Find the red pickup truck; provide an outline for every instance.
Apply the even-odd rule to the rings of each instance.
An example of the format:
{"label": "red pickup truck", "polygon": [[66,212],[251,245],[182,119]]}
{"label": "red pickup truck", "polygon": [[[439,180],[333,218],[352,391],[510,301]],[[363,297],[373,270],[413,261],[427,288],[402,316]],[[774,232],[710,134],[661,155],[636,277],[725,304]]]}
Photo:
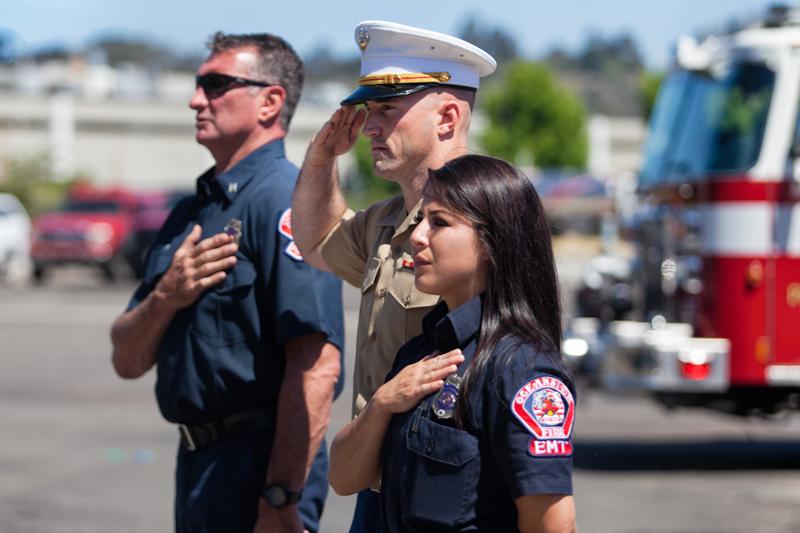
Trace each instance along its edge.
{"label": "red pickup truck", "polygon": [[31,252],[34,268],[34,280],[41,283],[50,267],[66,264],[84,264],[99,266],[109,281],[127,272],[127,263],[124,258],[123,249],[130,235],[137,209],[137,196],[133,193],[122,188],[102,189],[81,185],[71,190],[65,203],[55,211],[42,214],[34,219]]}
{"label": "red pickup truck", "polygon": [[66,264],[80,264],[98,266],[109,281],[133,274],[141,278],[145,254],[173,206],[187,195],[189,191],[164,191],[136,192],[119,187],[109,188],[99,188],[88,185],[78,185],[71,190],[65,203],[57,210],[43,214],[34,219],[31,249],[34,280],[41,284],[50,268]]}

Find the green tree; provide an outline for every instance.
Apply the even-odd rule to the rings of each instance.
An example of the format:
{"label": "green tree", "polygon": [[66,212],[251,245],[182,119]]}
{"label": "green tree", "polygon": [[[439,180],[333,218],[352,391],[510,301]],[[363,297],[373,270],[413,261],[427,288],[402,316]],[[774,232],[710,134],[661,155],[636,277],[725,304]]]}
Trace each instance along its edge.
{"label": "green tree", "polygon": [[489,90],[480,103],[488,116],[488,125],[483,134],[482,142],[487,152],[519,164],[532,162],[539,168],[555,168],[559,167],[582,168],[586,165],[588,143],[585,128],[585,112],[582,103],[568,90],[560,85],[547,67],[542,64],[519,61],[508,66],[502,83]]}
{"label": "green tree", "polygon": [[664,77],[664,73],[660,72],[644,72],[640,78],[639,91],[642,113],[643,118],[648,122],[654,107],[657,94]]}
{"label": "green tree", "polygon": [[164,47],[144,39],[113,36],[109,35],[98,38],[90,43],[89,51],[100,51],[105,54],[105,58],[109,66],[116,67],[126,63],[145,65],[156,65],[161,66],[171,59],[171,51]]}
{"label": "green tree", "polygon": [[27,157],[7,160],[5,171],[5,178],[0,183],[0,192],[6,192],[17,196],[31,216],[53,209],[62,203],[70,186],[79,178],[74,178],[68,181],[54,181],[50,179],[51,173],[50,159],[45,155],[32,155]]}
{"label": "green tree", "polygon": [[471,14],[463,23],[457,33],[460,38],[481,48],[492,55],[501,65],[509,61],[518,57],[519,53],[517,44],[513,36],[501,27],[493,27],[488,23],[476,14]]}
{"label": "green tree", "polygon": [[355,54],[349,54],[343,57],[338,57],[333,54],[329,43],[319,42],[309,54],[303,56],[305,74],[307,83],[311,85],[320,83],[339,82],[349,87],[359,77],[360,63],[360,57]]}
{"label": "green tree", "polygon": [[134,64],[154,70],[165,69],[192,72],[201,64],[206,55],[204,51],[183,52],[172,49],[166,45],[144,38],[113,35],[108,34],[97,37],[90,42],[85,52],[90,55],[97,55],[109,65],[115,67],[127,64]]}
{"label": "green tree", "polygon": [[595,114],[632,116],[641,114],[640,95],[640,82],[643,64],[637,43],[631,35],[624,33],[613,35],[604,35],[595,33],[589,35],[578,50],[572,51],[562,48],[555,48],[546,55],[543,61],[554,70],[559,80],[575,90],[590,113]]}

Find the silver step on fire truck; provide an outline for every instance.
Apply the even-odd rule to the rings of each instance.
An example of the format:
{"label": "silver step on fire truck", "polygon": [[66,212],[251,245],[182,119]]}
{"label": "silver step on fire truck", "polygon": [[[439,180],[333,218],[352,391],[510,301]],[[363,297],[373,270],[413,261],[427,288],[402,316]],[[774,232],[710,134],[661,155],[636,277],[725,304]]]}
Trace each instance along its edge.
{"label": "silver step on fire truck", "polygon": [[580,290],[577,308],[586,314],[571,321],[564,345],[565,356],[571,360],[596,358],[606,387],[648,390],[667,405],[702,406],[737,414],[770,413],[797,407],[800,390],[800,122],[797,115],[800,98],[800,9],[772,9],[766,19],[728,35],[710,36],[701,41],[686,37],[677,41],[675,67],[662,84],[651,120],[637,191],[638,207],[626,229],[635,246],[635,259],[626,265],[610,257],[596,263],[593,281]]}

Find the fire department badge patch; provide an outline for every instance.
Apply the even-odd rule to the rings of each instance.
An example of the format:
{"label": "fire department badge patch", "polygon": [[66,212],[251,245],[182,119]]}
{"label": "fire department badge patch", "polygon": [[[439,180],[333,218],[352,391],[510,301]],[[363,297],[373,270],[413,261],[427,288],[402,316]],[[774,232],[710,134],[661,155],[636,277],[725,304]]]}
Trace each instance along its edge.
{"label": "fire department badge patch", "polygon": [[511,405],[512,413],[533,436],[529,444],[528,453],[533,456],[568,456],[572,454],[571,433],[574,420],[574,398],[568,387],[560,379],[550,376],[541,376],[528,382],[516,392]]}
{"label": "fire department badge patch", "polygon": [[293,235],[291,225],[291,208],[290,208],[283,212],[279,219],[278,228],[279,233],[290,240],[293,240]]}
{"label": "fire department badge patch", "polygon": [[291,258],[296,261],[303,261],[303,258],[298,247],[297,246],[294,241],[291,241],[284,250],[284,253]]}

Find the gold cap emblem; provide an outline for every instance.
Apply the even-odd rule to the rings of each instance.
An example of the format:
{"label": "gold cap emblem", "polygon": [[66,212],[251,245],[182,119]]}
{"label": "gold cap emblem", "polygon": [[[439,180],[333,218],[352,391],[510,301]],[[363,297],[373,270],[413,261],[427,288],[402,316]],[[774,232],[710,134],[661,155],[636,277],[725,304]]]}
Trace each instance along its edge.
{"label": "gold cap emblem", "polygon": [[367,30],[364,26],[359,26],[358,31],[358,46],[362,51],[366,49],[370,39],[370,36]]}

